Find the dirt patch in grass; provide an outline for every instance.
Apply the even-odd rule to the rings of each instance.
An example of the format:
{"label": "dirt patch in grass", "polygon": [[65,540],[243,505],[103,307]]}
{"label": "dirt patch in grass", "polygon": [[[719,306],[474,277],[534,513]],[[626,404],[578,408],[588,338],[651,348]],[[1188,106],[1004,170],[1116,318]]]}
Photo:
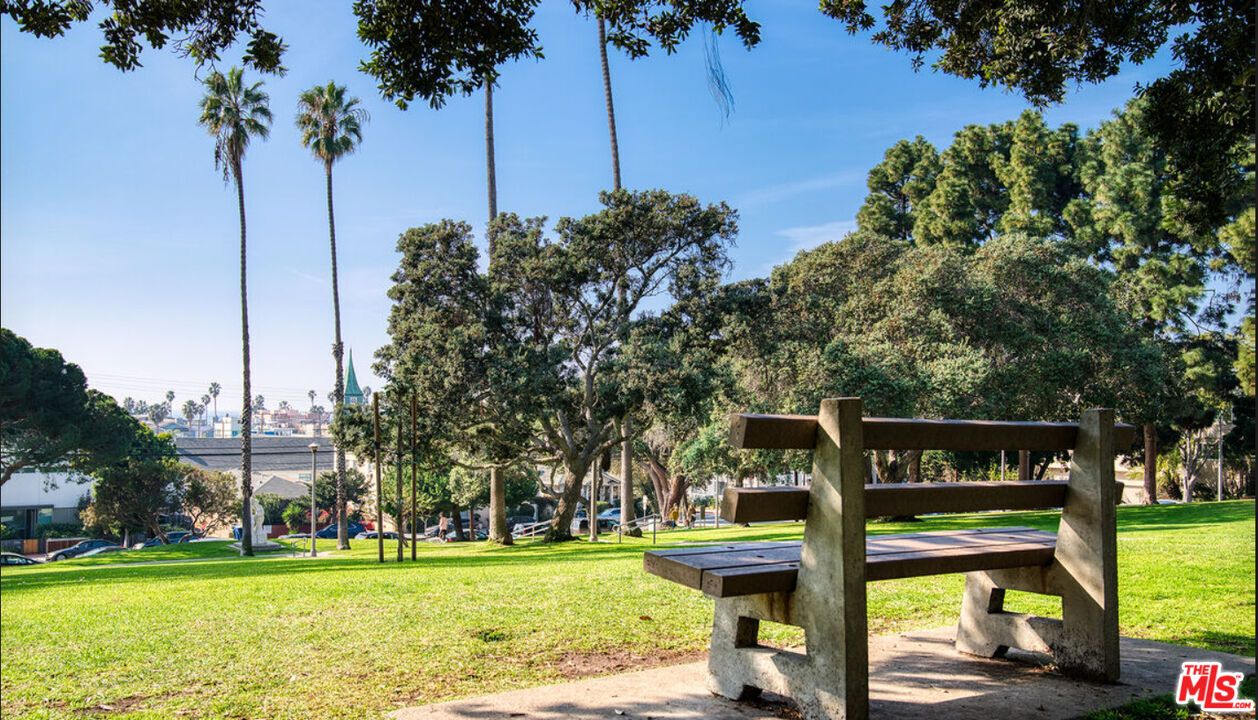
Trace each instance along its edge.
{"label": "dirt patch in grass", "polygon": [[624,649],[613,649],[601,651],[569,651],[564,653],[555,661],[554,668],[567,680],[632,671],[699,661],[707,658],[707,651],[660,650],[653,652],[645,653]]}

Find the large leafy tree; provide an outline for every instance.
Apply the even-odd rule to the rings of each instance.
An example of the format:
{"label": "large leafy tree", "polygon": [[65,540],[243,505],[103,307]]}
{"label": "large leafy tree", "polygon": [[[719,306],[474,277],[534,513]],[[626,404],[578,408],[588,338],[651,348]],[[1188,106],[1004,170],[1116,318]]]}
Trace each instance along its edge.
{"label": "large leafy tree", "polygon": [[736,214],[723,204],[705,206],[689,196],[657,191],[637,192],[601,193],[604,211],[581,219],[562,218],[556,225],[557,240],[548,240],[541,232],[540,221],[501,226],[498,244],[502,288],[514,291],[506,306],[520,318],[512,324],[535,358],[546,363],[547,391],[538,421],[538,440],[563,468],[564,486],[547,539],[565,540],[589,470],[603,453],[623,440],[616,423],[642,404],[627,382],[630,369],[620,338],[633,336],[634,314],[646,299],[665,293],[680,300],[708,291],[729,263],[724,252],[736,233]]}
{"label": "large leafy tree", "polygon": [[176,462],[174,442],[168,435],[156,435],[142,425],[134,428],[132,452],[122,460],[94,470],[93,500],[82,513],[83,524],[104,533],[126,537],[131,530],[145,530],[150,536],[165,537],[159,516],[179,511],[188,468]]}
{"label": "large leafy tree", "polygon": [[986,85],[1001,85],[1022,94],[1035,104],[1060,103],[1072,82],[1096,83],[1119,74],[1123,62],[1143,63],[1170,41],[1177,67],[1140,90],[1150,103],[1150,112],[1142,118],[1146,130],[1175,161],[1170,181],[1184,202],[1180,209],[1185,221],[1203,225],[1217,224],[1227,216],[1227,199],[1243,185],[1234,168],[1244,163],[1243,143],[1253,135],[1255,82],[1253,44],[1255,17],[1252,3],[1242,0],[1215,2],[1176,2],[1116,3],[1093,0],[1077,3],[1042,3],[1029,0],[982,0],[960,3],[937,0],[912,0],[882,5],[877,18],[866,0],[822,0],[821,12],[843,22],[849,33],[874,30],[873,42],[910,54],[915,68],[934,56],[936,69]]}
{"label": "large leafy tree", "polygon": [[[378,352],[377,372],[388,379],[401,398],[415,397],[419,407],[417,452],[440,472],[453,462],[490,470],[491,540],[510,544],[510,534],[505,525],[505,493],[503,469],[529,450],[529,410],[544,390],[533,370],[537,364],[510,325],[521,321],[502,312],[506,284],[493,281],[509,266],[492,262],[488,275],[480,273],[470,225],[446,221],[409,230],[398,239],[402,260],[389,294],[394,303],[389,329],[392,342]],[[509,215],[498,222],[509,222]]]}
{"label": "large leafy tree", "polygon": [[[368,118],[367,112],[359,106],[359,98],[346,98],[346,88],[330,82],[325,86],[317,86],[302,93],[298,101],[297,127],[302,132],[301,141],[323,165],[325,171],[327,208],[331,254],[331,268],[334,320],[334,339],[332,350],[335,363],[334,412],[339,412],[344,403],[343,352],[341,329],[333,194],[332,169],[334,164],[355,150],[362,139],[361,126]],[[344,492],[346,460],[344,448],[337,447],[335,459],[339,497],[335,505],[338,525],[338,549],[349,549],[349,543]],[[309,393],[312,403],[315,394],[313,390]]]}
{"label": "large leafy tree", "polygon": [[[728,3],[692,2],[688,0],[576,0],[575,6],[596,16],[599,54],[609,134],[613,192],[622,190],[620,154],[607,49],[610,42],[634,59],[647,55],[653,38],[670,55],[696,23],[709,25],[715,35],[732,26],[748,49],[759,43],[759,25],[747,17],[740,2]],[[621,523],[628,524],[633,518],[632,439],[631,418],[621,418],[621,432],[625,437],[620,449],[620,476]],[[710,83],[722,101],[728,103],[729,93],[717,55],[709,52],[707,58]],[[597,533],[597,523],[590,525],[592,533]],[[609,22],[613,31],[607,32]]]}
{"label": "large leafy tree", "polygon": [[[247,291],[247,239],[243,181],[243,162],[246,150],[253,138],[267,139],[272,116],[268,106],[269,97],[262,89],[262,82],[246,85],[241,69],[233,68],[225,75],[215,70],[205,80],[206,93],[200,104],[202,112],[199,121],[215,139],[214,157],[216,168],[221,169],[225,181],[234,184],[237,194],[240,231],[240,284],[242,335],[243,385],[241,420],[241,448],[242,518],[249,518],[252,489],[251,430],[252,409]],[[244,521],[242,525],[242,555],[252,555],[251,523]]]}
{"label": "large leafy tree", "polygon": [[[360,69],[377,79],[382,96],[404,109],[417,97],[426,100],[432,108],[440,108],[449,97],[459,93],[467,95],[479,88],[485,92],[485,129],[488,220],[491,224],[498,215],[494,134],[493,89],[501,65],[512,59],[543,56],[536,32],[530,25],[538,0],[479,0],[451,5],[433,0],[357,0],[353,8],[359,20],[359,37],[373,50]],[[491,471],[491,540],[508,544],[511,538],[505,527],[505,506],[502,500],[501,468]],[[493,263],[493,233],[489,233],[490,259]]]}
{"label": "large leafy tree", "polygon": [[183,513],[189,516],[193,527],[198,529],[203,534],[208,535],[219,527],[229,524],[236,515],[236,493],[234,480],[229,473],[212,471],[183,465],[185,473],[182,482],[180,498]]}
{"label": "large leafy tree", "polygon": [[30,343],[8,329],[0,329],[0,484],[6,483],[15,472],[25,469],[46,471],[63,470],[85,472],[123,457],[131,448],[130,438],[138,423],[110,397],[86,387],[86,380],[78,365],[66,362],[57,350],[32,347]]}

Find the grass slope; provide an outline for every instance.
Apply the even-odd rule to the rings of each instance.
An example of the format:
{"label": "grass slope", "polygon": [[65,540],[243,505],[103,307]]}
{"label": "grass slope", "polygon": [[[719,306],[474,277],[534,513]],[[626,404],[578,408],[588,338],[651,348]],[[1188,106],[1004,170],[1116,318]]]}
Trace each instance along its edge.
{"label": "grass slope", "polygon": [[[397,707],[494,692],[687,656],[707,647],[712,605],[700,594],[641,572],[641,553],[651,547],[649,538],[616,544],[578,542],[555,546],[421,545],[419,562],[376,564],[376,543],[357,541],[354,550],[315,560],[283,558],[204,558],[200,561],[118,566],[129,553],[117,553],[112,564],[73,561],[32,568],[6,568],[0,576],[0,715],[6,718],[65,718],[103,712],[126,718],[191,717],[236,718],[373,718]],[[1123,634],[1242,654],[1254,654],[1254,504],[1244,502],[1119,509],[1120,602]],[[963,579],[955,575],[871,584],[869,599],[870,627],[873,634],[955,623]],[[870,524],[871,533],[1008,525],[1056,528],[1055,512],[933,517],[909,525]],[[798,538],[801,523],[660,533],[660,543]],[[1052,601],[1011,593],[1011,609],[1059,615]],[[798,630],[766,624],[764,636],[773,643],[800,642]]]}

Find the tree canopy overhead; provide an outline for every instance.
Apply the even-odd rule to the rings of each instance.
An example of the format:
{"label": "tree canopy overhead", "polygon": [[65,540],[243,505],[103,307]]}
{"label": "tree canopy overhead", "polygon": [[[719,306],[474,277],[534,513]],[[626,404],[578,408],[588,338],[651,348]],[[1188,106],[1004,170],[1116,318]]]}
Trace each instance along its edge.
{"label": "tree canopy overhead", "polygon": [[1152,58],[1169,40],[1177,68],[1139,90],[1151,104],[1145,126],[1175,160],[1173,181],[1190,204],[1181,209],[1192,222],[1208,224],[1225,217],[1227,198],[1243,185],[1244,148],[1254,129],[1254,57],[1255,13],[1249,0],[1118,2],[1100,0],[1060,3],[1029,0],[981,0],[959,3],[948,0],[907,0],[881,5],[881,17],[875,17],[867,0],[821,0],[821,12],[844,23],[850,33],[874,30],[873,42],[911,55],[915,69],[932,57],[934,67],[952,75],[1012,89],[1037,105],[1061,102],[1072,83],[1096,83],[1117,75],[1125,62],[1140,64]]}
{"label": "tree canopy overhead", "polygon": [[[282,57],[286,47],[280,37],[262,27],[263,0],[99,0],[99,4],[113,11],[98,23],[106,42],[101,47],[101,60],[126,72],[141,66],[140,57],[145,43],[159,50],[173,40],[176,53],[194,60],[198,67],[213,66],[221,59],[221,53],[234,44],[240,36],[248,37],[241,63],[262,72],[283,74]],[[59,37],[74,25],[88,20],[96,5],[92,0],[0,0],[0,14],[12,16],[20,30],[41,37]]]}

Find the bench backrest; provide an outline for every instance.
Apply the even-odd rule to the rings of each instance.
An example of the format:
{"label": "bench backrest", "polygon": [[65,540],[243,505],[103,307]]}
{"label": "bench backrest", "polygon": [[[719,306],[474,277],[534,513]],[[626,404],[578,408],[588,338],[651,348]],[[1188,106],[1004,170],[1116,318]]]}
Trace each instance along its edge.
{"label": "bench backrest", "polygon": [[[861,418],[863,449],[985,451],[1008,450],[1071,450],[1076,446],[1079,423],[1013,422]],[[1063,507],[1069,481],[1010,481],[1000,482],[865,484],[864,517],[935,513],[956,513],[992,510],[1025,510]],[[817,416],[736,414],[731,417],[730,445],[739,449],[814,449],[817,442]],[[806,519],[810,489],[806,487],[767,487],[759,488],[726,488],[721,505],[721,518],[734,523]],[[1136,429],[1131,425],[1114,424],[1115,447],[1130,447]]]}

